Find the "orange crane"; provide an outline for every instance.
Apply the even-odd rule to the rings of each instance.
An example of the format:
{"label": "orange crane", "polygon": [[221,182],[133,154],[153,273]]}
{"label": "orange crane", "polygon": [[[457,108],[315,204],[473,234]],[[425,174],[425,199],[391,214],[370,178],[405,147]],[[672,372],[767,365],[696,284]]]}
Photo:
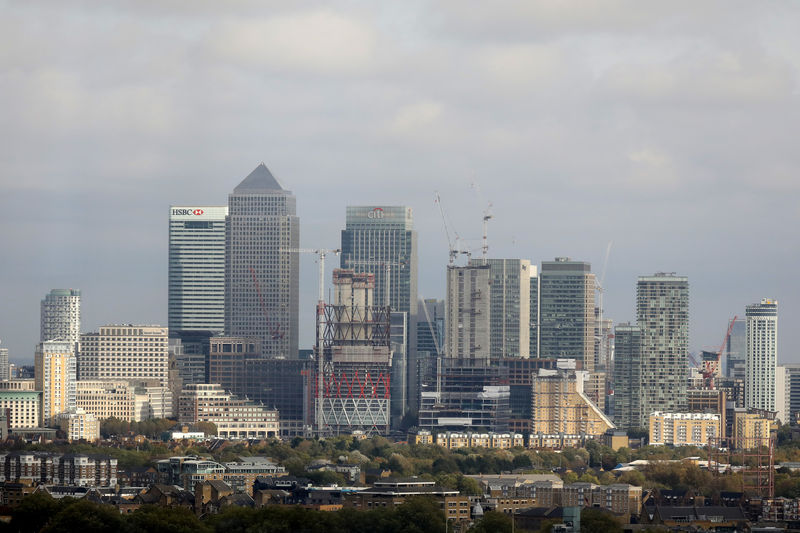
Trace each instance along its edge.
{"label": "orange crane", "polygon": [[714,378],[718,375],[720,371],[721,355],[730,337],[734,324],[739,316],[735,316],[730,322],[726,334],[720,347],[716,354],[716,359],[707,360],[702,363],[704,367],[702,373],[705,386],[707,389],[711,390],[715,389]]}

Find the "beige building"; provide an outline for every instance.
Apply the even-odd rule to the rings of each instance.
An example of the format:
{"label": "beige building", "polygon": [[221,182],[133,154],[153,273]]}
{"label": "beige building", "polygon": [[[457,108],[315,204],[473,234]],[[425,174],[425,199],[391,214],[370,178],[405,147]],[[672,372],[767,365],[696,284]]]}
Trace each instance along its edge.
{"label": "beige building", "polygon": [[541,369],[532,382],[532,416],[531,431],[533,435],[557,435],[561,434],[597,437],[604,434],[607,430],[616,428],[611,421],[588,397],[584,392],[584,383],[588,372],[574,370],[574,360],[559,360],[557,370]]}
{"label": "beige building", "polygon": [[62,413],[57,416],[58,426],[65,432],[69,442],[73,442],[83,440],[90,442],[96,441],[100,439],[100,421],[93,415],[79,408],[76,408],[69,411]]}
{"label": "beige building", "polygon": [[671,413],[655,412],[650,415],[649,422],[649,441],[650,445],[697,446],[706,446],[710,439],[719,438],[721,434],[721,424],[720,415],[708,413]]}
{"label": "beige building", "polygon": [[98,332],[83,334],[81,338],[79,358],[80,380],[143,381],[157,380],[160,386],[168,387],[168,329],[160,326],[109,325],[100,327]]}
{"label": "beige building", "polygon": [[101,420],[112,417],[126,421],[137,421],[141,419],[135,415],[136,396],[132,387],[125,381],[110,381],[88,380],[77,382],[76,393],[76,407],[82,409],[87,413],[93,414],[96,418]]}
{"label": "beige building", "polygon": [[445,320],[446,334],[446,357],[462,359],[489,359],[491,346],[490,325],[491,296],[490,289],[490,265],[455,266],[451,265],[447,269],[447,292]]}
{"label": "beige building", "polygon": [[212,422],[216,425],[219,437],[233,439],[274,437],[279,435],[279,427],[278,412],[247,400],[238,398],[228,393],[219,384],[190,384],[182,392],[179,399],[178,417],[180,423]]}
{"label": "beige building", "polygon": [[436,445],[450,449],[470,447],[505,449],[524,446],[524,438],[522,434],[514,433],[500,433],[492,432],[488,433],[458,432],[445,432],[436,434]]}
{"label": "beige building", "polygon": [[75,407],[76,359],[74,353],[74,344],[64,341],[46,341],[38,344],[36,348],[34,364],[34,373],[35,389],[42,392],[42,398],[40,410],[40,423],[45,424],[54,423],[57,415]]}
{"label": "beige building", "polygon": [[0,412],[9,414],[8,422],[11,429],[24,428],[35,428],[40,426],[41,402],[41,392],[32,390],[0,390]]}
{"label": "beige building", "polygon": [[733,429],[732,431],[733,447],[737,449],[747,449],[767,445],[770,436],[775,414],[774,412],[765,411],[753,409],[736,409],[734,412]]}
{"label": "beige building", "polygon": [[433,444],[433,436],[430,430],[417,428],[412,428],[408,433],[408,442],[411,444]]}

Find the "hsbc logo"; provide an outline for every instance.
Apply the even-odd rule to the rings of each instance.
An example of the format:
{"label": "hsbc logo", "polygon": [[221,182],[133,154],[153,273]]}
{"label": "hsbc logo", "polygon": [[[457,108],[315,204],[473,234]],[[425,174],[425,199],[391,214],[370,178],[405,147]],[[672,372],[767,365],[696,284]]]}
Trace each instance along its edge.
{"label": "hsbc logo", "polygon": [[172,214],[182,216],[188,215],[192,215],[199,216],[204,214],[204,210],[200,209],[172,209]]}
{"label": "hsbc logo", "polygon": [[376,207],[367,213],[367,217],[370,219],[383,219],[384,217],[384,211],[382,208]]}

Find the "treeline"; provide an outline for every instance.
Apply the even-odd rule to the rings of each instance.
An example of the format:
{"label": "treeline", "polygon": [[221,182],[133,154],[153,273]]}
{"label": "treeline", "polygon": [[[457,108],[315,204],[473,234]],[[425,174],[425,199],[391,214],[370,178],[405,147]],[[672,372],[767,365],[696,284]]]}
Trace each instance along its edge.
{"label": "treeline", "polygon": [[143,435],[148,438],[156,439],[161,437],[162,433],[171,429],[178,423],[174,420],[166,419],[150,419],[139,422],[131,422],[111,417],[101,421],[100,433],[102,437],[107,438],[115,436]]}

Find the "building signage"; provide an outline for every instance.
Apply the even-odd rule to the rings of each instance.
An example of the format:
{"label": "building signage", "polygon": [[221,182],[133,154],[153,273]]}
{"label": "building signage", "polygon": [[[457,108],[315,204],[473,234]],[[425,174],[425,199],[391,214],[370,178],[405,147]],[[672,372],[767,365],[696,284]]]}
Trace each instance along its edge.
{"label": "building signage", "polygon": [[190,208],[188,209],[183,208],[179,209],[172,209],[172,215],[192,215],[199,216],[204,214],[204,209],[194,209]]}
{"label": "building signage", "polygon": [[371,219],[383,219],[384,217],[384,212],[383,208],[377,207],[367,213],[367,217]]}

